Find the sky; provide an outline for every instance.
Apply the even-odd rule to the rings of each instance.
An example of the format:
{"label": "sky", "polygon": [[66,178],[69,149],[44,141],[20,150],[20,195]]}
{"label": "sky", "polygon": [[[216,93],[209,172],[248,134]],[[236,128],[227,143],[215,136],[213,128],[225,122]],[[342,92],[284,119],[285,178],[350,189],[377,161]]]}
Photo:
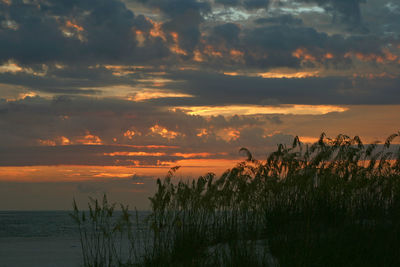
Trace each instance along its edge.
{"label": "sky", "polygon": [[70,209],[73,197],[83,206],[90,195],[95,197],[107,192],[110,199],[143,209],[149,208],[148,198],[155,191],[155,179],[164,176],[172,166],[181,166],[175,179],[188,179],[211,172],[219,174],[245,158],[238,150],[245,146],[259,159],[263,159],[280,143],[290,143],[296,135],[305,143],[315,142],[323,131],[332,138],[341,133],[351,136],[359,135],[365,143],[381,140],[400,129],[400,3],[396,0],[49,0],[0,0],[0,210],[46,210]]}

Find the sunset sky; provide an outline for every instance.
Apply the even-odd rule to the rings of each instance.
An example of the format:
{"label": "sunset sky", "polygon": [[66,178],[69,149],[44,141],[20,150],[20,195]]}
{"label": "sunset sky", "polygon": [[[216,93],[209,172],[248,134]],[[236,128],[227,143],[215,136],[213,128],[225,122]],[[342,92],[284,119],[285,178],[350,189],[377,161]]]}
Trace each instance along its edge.
{"label": "sunset sky", "polygon": [[397,0],[85,0],[0,0],[0,209],[70,209],[73,196],[83,204],[89,195],[109,194],[111,199],[144,209],[148,208],[147,198],[154,192],[155,178],[164,176],[172,166],[182,166],[176,177],[184,179],[211,172],[220,173],[245,157],[237,152],[242,147],[248,148],[258,159],[262,159],[280,143],[290,143],[297,134],[302,142],[314,142],[323,131],[332,138],[341,132],[350,136],[359,135],[366,143],[384,139],[400,129],[400,4]]}

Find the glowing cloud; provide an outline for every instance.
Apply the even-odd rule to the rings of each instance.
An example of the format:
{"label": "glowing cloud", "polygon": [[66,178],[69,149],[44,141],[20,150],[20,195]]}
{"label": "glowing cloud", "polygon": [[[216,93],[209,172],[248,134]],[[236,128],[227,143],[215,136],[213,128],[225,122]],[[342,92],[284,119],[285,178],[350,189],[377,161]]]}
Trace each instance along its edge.
{"label": "glowing cloud", "polygon": [[258,77],[259,76],[263,78],[301,78],[318,77],[319,75],[319,71],[302,71],[304,72],[285,73],[274,72],[258,73]]}
{"label": "glowing cloud", "polygon": [[75,139],[75,143],[79,144],[90,145],[102,145],[103,143],[101,139],[98,136],[90,134],[89,132],[86,132],[86,135],[81,137],[76,140]]}
{"label": "glowing cloud", "polygon": [[138,151],[140,152],[120,152],[104,153],[105,156],[109,156],[113,157],[118,156],[163,156],[166,154],[162,152],[142,152]]}
{"label": "glowing cloud", "polygon": [[55,146],[59,145],[63,146],[67,145],[71,145],[72,143],[69,138],[68,138],[64,136],[59,136],[53,139],[39,139],[38,142],[40,145],[45,146]]}
{"label": "glowing cloud", "polygon": [[138,102],[152,99],[167,98],[177,98],[194,97],[193,95],[168,91],[158,90],[145,89],[141,91],[136,93],[135,93],[133,97],[129,97],[127,98],[128,100]]}
{"label": "glowing cloud", "polygon": [[320,115],[327,114],[333,112],[344,112],[349,109],[345,107],[326,105],[291,105],[269,106],[245,105],[231,105],[229,106],[205,106],[183,107],[176,107],[171,110],[175,111],[179,109],[191,115],[211,116],[224,115],[222,116],[245,115],[270,114],[284,114],[307,115]]}
{"label": "glowing cloud", "polygon": [[75,30],[79,31],[83,31],[84,29],[84,28],[68,20],[66,23],[66,27],[75,29]]}
{"label": "glowing cloud", "polygon": [[165,127],[164,127],[157,125],[157,124],[150,128],[150,131],[154,134],[156,134],[162,136],[164,138],[170,139],[174,139],[180,134],[177,132],[167,130]]}
{"label": "glowing cloud", "polygon": [[238,76],[257,77],[261,77],[267,79],[280,79],[284,78],[291,79],[296,78],[300,79],[302,78],[319,77],[320,75],[318,70],[308,71],[301,71],[295,72],[288,70],[281,70],[277,69],[277,70],[266,72],[260,73],[262,72],[245,72],[247,73],[241,72],[223,72],[224,75],[231,76]]}
{"label": "glowing cloud", "polygon": [[175,153],[171,155],[185,158],[189,158],[200,157],[204,158],[209,157],[213,155],[216,155],[212,153],[202,152],[204,153]]}
{"label": "glowing cloud", "polygon": [[13,73],[22,72],[23,70],[23,68],[21,67],[16,63],[11,60],[9,60],[9,61],[0,66],[0,73],[8,73],[6,72]]}
{"label": "glowing cloud", "polygon": [[126,130],[128,131],[124,132],[123,136],[126,137],[131,140],[133,137],[134,136],[136,135],[135,131],[131,130]]}

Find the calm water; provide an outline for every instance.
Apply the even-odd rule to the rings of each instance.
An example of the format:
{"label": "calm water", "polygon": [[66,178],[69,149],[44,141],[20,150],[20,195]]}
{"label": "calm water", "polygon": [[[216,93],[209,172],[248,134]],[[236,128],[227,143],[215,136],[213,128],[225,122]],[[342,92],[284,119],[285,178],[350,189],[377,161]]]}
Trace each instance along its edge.
{"label": "calm water", "polygon": [[[0,267],[37,267],[46,267],[55,266],[59,267],[76,266],[81,266],[82,260],[78,229],[70,215],[70,211],[0,211]],[[139,220],[143,220],[150,212],[138,212]],[[116,211],[115,216],[117,217],[120,213]]]}
{"label": "calm water", "polygon": [[[79,238],[78,229],[70,215],[70,211],[0,211],[0,238],[22,237],[26,238],[33,237],[48,237],[61,238],[65,237],[74,238]],[[145,211],[138,211],[139,219],[142,220],[150,213]],[[119,216],[121,212],[115,212],[115,217]]]}
{"label": "calm water", "polygon": [[33,237],[52,237],[59,238],[64,237],[79,238],[77,228],[69,214],[71,212],[63,211],[0,211],[0,237],[22,237],[26,238]]}

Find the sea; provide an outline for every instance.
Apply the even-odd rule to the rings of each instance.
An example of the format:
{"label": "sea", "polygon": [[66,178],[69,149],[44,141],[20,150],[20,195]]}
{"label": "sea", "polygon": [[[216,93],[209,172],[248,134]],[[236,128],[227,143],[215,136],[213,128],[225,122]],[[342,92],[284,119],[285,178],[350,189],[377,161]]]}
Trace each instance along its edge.
{"label": "sea", "polygon": [[[66,267],[83,266],[82,254],[78,228],[70,215],[71,211],[0,211],[0,267]],[[139,218],[143,219],[149,212],[139,212]]]}

